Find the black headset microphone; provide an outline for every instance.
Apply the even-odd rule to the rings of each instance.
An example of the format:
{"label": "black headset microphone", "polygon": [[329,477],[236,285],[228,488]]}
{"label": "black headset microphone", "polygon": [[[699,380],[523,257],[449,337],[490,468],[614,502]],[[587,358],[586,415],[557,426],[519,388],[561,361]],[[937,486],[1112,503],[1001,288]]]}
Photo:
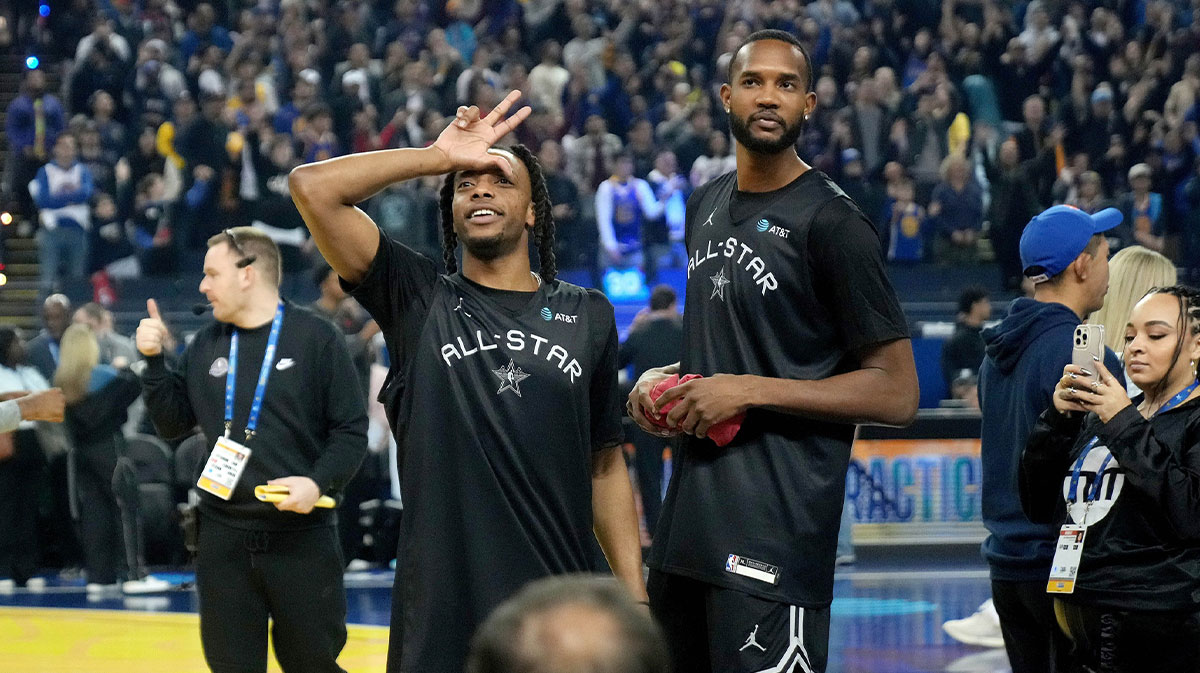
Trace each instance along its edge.
{"label": "black headset microphone", "polygon": [[193,314],[198,316],[203,314],[210,310],[212,307],[211,303],[207,303],[201,302],[192,305],[191,309]]}

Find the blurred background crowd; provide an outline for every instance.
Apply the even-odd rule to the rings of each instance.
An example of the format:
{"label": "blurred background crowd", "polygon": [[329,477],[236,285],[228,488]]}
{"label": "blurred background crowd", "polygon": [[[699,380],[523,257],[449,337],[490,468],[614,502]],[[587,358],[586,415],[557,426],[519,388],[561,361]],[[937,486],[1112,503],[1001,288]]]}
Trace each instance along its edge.
{"label": "blurred background crowd", "polygon": [[[660,269],[680,266],[683,204],[690,191],[733,166],[727,123],[716,97],[732,47],[757,27],[781,28],[798,34],[813,55],[818,106],[799,143],[800,156],[836,179],[876,223],[889,260],[899,263],[996,261],[1001,289],[1016,290],[1020,272],[1015,242],[1032,213],[1059,202],[1093,211],[1115,204],[1128,215],[1114,247],[1138,243],[1190,267],[1200,226],[1200,181],[1196,171],[1200,28],[1188,0],[1054,1],[945,0],[685,1],[679,0],[293,0],[47,0],[9,3],[5,37],[10,51],[37,58],[7,110],[5,185],[15,215],[38,229],[43,292],[101,271],[113,279],[186,270],[210,234],[237,223],[266,227],[284,247],[288,272],[304,271],[311,247],[287,191],[286,173],[295,165],[351,152],[428,145],[460,104],[490,109],[511,89],[520,89],[534,113],[514,138],[536,150],[547,167],[559,230],[560,267],[584,269],[597,286],[605,269],[637,266],[651,283]],[[391,235],[439,259],[435,182],[398,184],[363,205]]]}

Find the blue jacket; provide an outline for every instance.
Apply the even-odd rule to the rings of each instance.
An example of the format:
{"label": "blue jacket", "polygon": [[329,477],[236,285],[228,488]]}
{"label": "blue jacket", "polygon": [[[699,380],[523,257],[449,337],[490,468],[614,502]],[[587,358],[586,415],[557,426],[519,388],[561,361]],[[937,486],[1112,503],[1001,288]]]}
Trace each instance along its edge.
{"label": "blue jacket", "polygon": [[[1021,456],[1038,416],[1052,404],[1052,394],[1065,366],[1071,362],[1073,333],[1080,320],[1072,310],[1061,304],[1040,302],[1025,297],[1013,301],[1008,315],[997,325],[982,332],[987,352],[980,372],[979,391],[982,416],[981,440],[983,521],[990,534],[983,544],[982,552],[990,567],[992,579],[1014,581],[1043,581],[1047,579],[1057,537],[1057,526],[1031,523],[1021,509],[1018,486],[1018,470]],[[1124,385],[1123,369],[1115,354],[1107,349],[1105,366]]]}
{"label": "blue jacket", "polygon": [[[22,94],[13,100],[6,111],[5,130],[11,147],[19,154],[33,145],[35,140],[35,121],[34,100],[27,94]],[[65,129],[65,114],[62,106],[56,97],[46,94],[42,96],[45,122],[45,151],[49,156],[58,136]]]}

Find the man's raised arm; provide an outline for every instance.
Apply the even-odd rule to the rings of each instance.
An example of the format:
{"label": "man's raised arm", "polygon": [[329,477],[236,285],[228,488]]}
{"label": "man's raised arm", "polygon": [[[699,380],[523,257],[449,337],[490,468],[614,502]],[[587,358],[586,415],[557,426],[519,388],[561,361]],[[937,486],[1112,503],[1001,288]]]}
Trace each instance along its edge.
{"label": "man's raised arm", "polygon": [[290,173],[289,184],[292,197],[318,248],[335,272],[348,282],[357,283],[363,279],[378,251],[379,235],[375,223],[356,205],[392,184],[418,177],[443,174],[452,171],[496,165],[507,173],[511,171],[508,161],[486,152],[496,141],[518,126],[529,114],[529,108],[523,108],[511,117],[504,118],[512,104],[520,98],[520,91],[514,91],[482,120],[476,107],[460,107],[454,120],[430,147],[419,149],[397,149],[355,154],[297,167]]}

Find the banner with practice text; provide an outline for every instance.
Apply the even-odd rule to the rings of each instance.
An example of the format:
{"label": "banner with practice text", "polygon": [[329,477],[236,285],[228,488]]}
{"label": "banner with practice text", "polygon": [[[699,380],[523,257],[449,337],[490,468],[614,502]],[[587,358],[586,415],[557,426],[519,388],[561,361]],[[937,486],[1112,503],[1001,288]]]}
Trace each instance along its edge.
{"label": "banner with practice text", "polygon": [[847,477],[847,504],[853,516],[855,544],[924,544],[981,542],[986,535],[981,518],[981,468],[979,439],[858,439],[853,446],[851,464]]}

